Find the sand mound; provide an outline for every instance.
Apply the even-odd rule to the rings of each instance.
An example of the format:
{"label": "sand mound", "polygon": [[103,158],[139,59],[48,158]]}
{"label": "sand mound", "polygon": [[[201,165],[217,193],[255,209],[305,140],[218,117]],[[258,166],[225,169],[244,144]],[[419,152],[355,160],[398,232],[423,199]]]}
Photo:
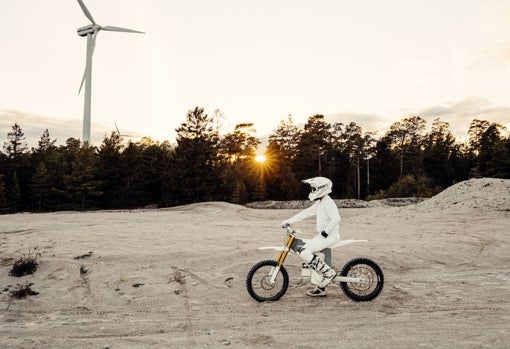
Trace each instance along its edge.
{"label": "sand mound", "polygon": [[[457,211],[473,209],[482,209],[500,211],[510,211],[510,179],[483,178],[479,179],[473,179],[461,182],[450,187],[430,199],[424,198],[395,198],[367,201],[352,199],[334,200],[339,208],[365,208],[391,206],[396,207],[408,206],[412,209],[422,210],[445,209]],[[260,209],[303,209],[309,207],[312,203],[308,200],[295,200],[293,201],[264,201],[248,203],[245,207]]]}
{"label": "sand mound", "polygon": [[482,179],[473,179],[461,182],[450,187],[433,197],[423,202],[416,205],[416,209],[430,210],[435,209],[459,211],[473,209],[480,209],[500,211],[510,211],[510,179],[480,178]]}

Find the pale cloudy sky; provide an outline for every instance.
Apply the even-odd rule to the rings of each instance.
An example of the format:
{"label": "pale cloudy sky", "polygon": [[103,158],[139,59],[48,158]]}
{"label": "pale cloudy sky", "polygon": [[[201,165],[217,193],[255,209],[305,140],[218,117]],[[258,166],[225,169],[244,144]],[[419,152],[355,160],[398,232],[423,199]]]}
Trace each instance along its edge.
{"label": "pale cloudy sky", "polygon": [[[385,131],[394,122],[406,116],[419,115],[428,120],[428,128],[436,117],[449,122],[457,136],[465,138],[470,121],[475,118],[500,122],[510,128],[510,2],[506,0],[390,0],[384,1],[310,0],[188,0],[83,0],[97,23],[145,31],[145,35],[101,31],[98,36],[93,62],[92,91],[92,142],[97,144],[118,125],[122,132],[173,141],[176,127],[184,121],[188,110],[201,105],[210,115],[218,108],[225,114],[225,131],[230,131],[236,123],[253,122],[260,136],[272,132],[290,113],[298,125],[314,114],[324,114],[329,122],[356,122],[367,131]],[[61,143],[70,137],[82,138],[83,95],[77,94],[85,66],[86,39],[78,36],[76,29],[90,23],[75,0],[17,0],[0,2],[0,141],[4,140],[16,120],[21,125],[30,143],[35,144],[45,128]]]}

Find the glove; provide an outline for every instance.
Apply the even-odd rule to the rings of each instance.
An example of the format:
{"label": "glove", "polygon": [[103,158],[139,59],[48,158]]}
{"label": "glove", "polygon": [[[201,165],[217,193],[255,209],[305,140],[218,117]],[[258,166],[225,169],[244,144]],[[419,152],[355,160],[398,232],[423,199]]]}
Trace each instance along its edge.
{"label": "glove", "polygon": [[281,227],[284,228],[288,228],[286,227],[290,226],[290,223],[287,221],[285,221],[281,223]]}

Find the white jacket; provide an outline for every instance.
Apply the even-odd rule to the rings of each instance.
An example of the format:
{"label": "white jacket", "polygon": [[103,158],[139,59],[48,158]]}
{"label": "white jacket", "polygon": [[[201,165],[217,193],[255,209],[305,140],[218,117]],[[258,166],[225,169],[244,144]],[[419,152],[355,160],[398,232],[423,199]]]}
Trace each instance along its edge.
{"label": "white jacket", "polygon": [[291,224],[316,215],[316,229],[318,233],[324,231],[329,235],[339,234],[339,225],[341,218],[336,205],[329,195],[327,195],[321,199],[316,201],[312,206],[302,211],[286,221],[284,222]]}

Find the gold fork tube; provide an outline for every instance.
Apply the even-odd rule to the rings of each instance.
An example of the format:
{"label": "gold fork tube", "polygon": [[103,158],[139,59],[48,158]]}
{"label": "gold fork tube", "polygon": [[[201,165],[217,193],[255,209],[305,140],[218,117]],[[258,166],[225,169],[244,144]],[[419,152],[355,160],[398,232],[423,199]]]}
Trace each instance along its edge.
{"label": "gold fork tube", "polygon": [[278,268],[279,266],[280,268],[283,264],[293,243],[295,239],[296,238],[292,235],[288,235],[288,237],[283,251],[280,251],[276,259]]}

